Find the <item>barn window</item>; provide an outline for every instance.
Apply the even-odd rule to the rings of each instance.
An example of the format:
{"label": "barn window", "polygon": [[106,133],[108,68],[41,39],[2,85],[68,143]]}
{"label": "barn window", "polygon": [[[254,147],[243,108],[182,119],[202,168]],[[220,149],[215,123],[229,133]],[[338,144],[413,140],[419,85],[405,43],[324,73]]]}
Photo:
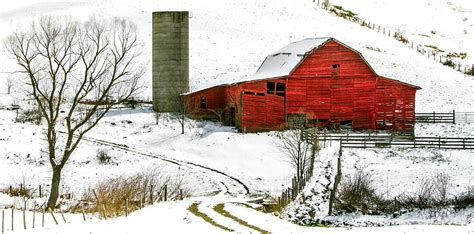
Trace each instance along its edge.
{"label": "barn window", "polygon": [[275,82],[267,82],[267,93],[270,94],[275,94]]}
{"label": "barn window", "polygon": [[200,108],[205,109],[207,108],[207,102],[206,97],[200,97]]}
{"label": "barn window", "polygon": [[285,85],[284,83],[268,82],[267,83],[267,92],[268,94],[272,94],[280,96],[285,96]]}
{"label": "barn window", "polygon": [[285,96],[285,84],[281,83],[276,83],[276,95],[281,96]]}
{"label": "barn window", "polygon": [[340,64],[333,64],[332,67],[332,75],[335,76],[339,74],[340,68]]}

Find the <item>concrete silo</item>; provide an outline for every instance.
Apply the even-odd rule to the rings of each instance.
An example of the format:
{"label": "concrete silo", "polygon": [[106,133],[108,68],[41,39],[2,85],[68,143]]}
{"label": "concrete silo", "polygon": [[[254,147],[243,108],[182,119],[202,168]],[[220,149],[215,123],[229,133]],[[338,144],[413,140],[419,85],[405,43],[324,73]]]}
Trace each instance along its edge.
{"label": "concrete silo", "polygon": [[189,91],[189,12],[181,12],[168,11],[166,12],[154,12],[152,15],[152,83],[153,110],[161,112],[178,112],[180,109],[179,95]]}

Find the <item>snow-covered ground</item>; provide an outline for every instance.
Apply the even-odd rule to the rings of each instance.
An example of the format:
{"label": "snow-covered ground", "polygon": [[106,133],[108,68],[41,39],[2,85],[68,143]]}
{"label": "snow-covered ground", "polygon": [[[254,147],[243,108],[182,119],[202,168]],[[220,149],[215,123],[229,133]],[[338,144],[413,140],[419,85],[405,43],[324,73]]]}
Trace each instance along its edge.
{"label": "snow-covered ground", "polygon": [[[20,24],[22,29],[32,20],[46,13],[84,20],[90,16],[103,17],[124,17],[133,21],[138,25],[141,39],[145,44],[145,52],[142,59],[147,62],[151,61],[151,15],[152,11],[177,10],[188,10],[192,12],[190,23],[190,84],[192,91],[214,85],[242,80],[254,74],[266,56],[294,41],[309,38],[329,36],[349,45],[361,52],[379,74],[385,76],[414,84],[424,88],[417,93],[417,111],[449,110],[469,111],[474,100],[474,78],[464,75],[438,63],[430,60],[396,41],[373,31],[334,16],[319,8],[310,0],[297,0],[293,1],[279,0],[235,0],[217,1],[165,0],[157,2],[141,0],[135,1],[116,0],[82,1],[69,1],[76,4],[65,4],[59,1],[52,1],[42,6],[38,1],[25,0],[19,5],[11,5],[1,10],[0,37],[5,37],[17,29]],[[14,72],[15,68],[4,52],[0,56],[0,72]],[[442,18],[447,20],[459,18],[459,15],[454,12]],[[144,79],[150,82],[151,76],[151,64]],[[142,98],[150,98],[150,92],[148,88],[142,93]],[[1,79],[0,90],[5,90],[5,79]],[[17,75],[2,73],[0,77],[17,77]],[[414,24],[419,21],[421,25],[428,20],[413,20]],[[452,39],[446,38],[447,43],[453,43]]]}
{"label": "snow-covered ground", "polygon": [[422,45],[432,45],[446,52],[440,54],[446,55],[449,53],[467,53],[467,58],[455,60],[467,65],[474,65],[474,34],[472,33],[474,29],[474,3],[470,1],[460,0],[419,0],[415,1],[405,0],[392,1],[374,0],[362,0],[358,1],[344,0],[330,0],[332,4],[341,6],[354,12],[364,19],[372,23],[385,27],[389,27],[392,31],[397,30],[410,40]]}
{"label": "snow-covered ground", "polygon": [[[163,203],[139,211],[128,217],[104,221],[94,220],[84,223],[79,220],[70,224],[34,230],[40,233],[95,232],[101,233],[114,232],[122,233],[156,232],[161,222],[166,232],[187,232],[212,233],[221,231],[188,212],[187,208],[194,202],[203,202],[198,206],[212,215],[212,205],[225,202],[225,208],[252,224],[273,232],[378,233],[437,233],[474,231],[472,226],[405,226],[378,228],[350,229],[307,228],[294,225],[277,217],[233,204],[233,202],[249,202],[243,184],[255,195],[276,195],[289,186],[292,169],[276,146],[278,140],[275,133],[242,134],[232,128],[209,122],[192,121],[187,125],[185,134],[181,135],[179,123],[169,115],[164,115],[157,125],[151,111],[147,108],[134,110],[114,110],[88,135],[89,139],[83,142],[64,171],[62,192],[72,192],[78,196],[87,188],[107,178],[158,168],[171,175],[183,176],[185,183],[195,197],[190,201]],[[118,16],[133,20],[138,26],[140,36],[145,45],[144,62],[151,61],[151,15],[152,11],[177,10],[188,10],[192,12],[190,23],[190,83],[192,90],[246,79],[254,74],[266,56],[293,41],[316,37],[333,37],[359,50],[379,74],[423,87],[417,94],[416,111],[472,111],[474,100],[474,79],[430,60],[392,39],[334,16],[316,7],[312,0],[200,0],[171,0],[149,1],[143,0],[47,1],[19,0],[1,6],[0,12],[0,38],[4,38],[16,30],[27,26],[31,20],[47,14],[84,20],[91,16],[108,18]],[[49,183],[51,172],[48,165],[43,138],[44,127],[31,124],[14,123],[15,112],[1,109],[12,104],[20,104],[24,109],[29,107],[21,80],[12,61],[3,51],[0,55],[0,189],[22,183],[32,188]],[[442,171],[451,175],[455,186],[454,194],[473,184],[471,172],[474,168],[473,151],[384,149],[380,150],[344,150],[344,173],[349,176],[358,168],[365,168],[372,172],[381,190],[388,190],[390,195],[395,196],[402,192],[410,192],[416,179]],[[382,17],[388,26],[398,27],[413,35],[438,32],[430,36],[441,47],[452,48],[453,52],[473,51],[469,37],[472,33],[471,16],[459,26],[450,27],[451,23],[425,20],[433,11],[432,6],[441,11],[446,22],[458,22],[461,15],[452,6],[463,5],[466,13],[473,12],[462,2],[441,3],[425,0],[416,5],[431,4],[419,18],[413,15],[398,25],[395,17]],[[425,124],[416,126],[416,135],[474,137],[474,124]],[[365,18],[376,17],[377,9],[386,13],[392,9],[402,9],[402,5],[412,1],[392,1],[388,5],[376,4],[381,7],[360,7],[355,3],[346,6]],[[98,149],[106,149],[113,160],[110,164],[100,164],[96,157]],[[15,82],[11,95],[6,95],[7,77]],[[12,199],[1,195],[0,206],[10,204]],[[128,150],[117,148],[112,144],[95,141],[100,140],[127,146]],[[151,83],[151,64],[144,78],[145,82]],[[142,94],[142,98],[151,99],[149,86]],[[423,22],[437,22],[419,32]],[[366,0],[361,6],[374,4],[378,0]],[[192,164],[197,164],[225,173],[221,174]],[[460,36],[459,30],[466,28],[468,36]],[[249,231],[237,225],[236,231]],[[347,1],[339,0],[345,8]],[[162,159],[172,160],[178,164],[170,163]],[[330,153],[333,147],[322,152]],[[426,8],[415,8],[422,12]],[[230,222],[216,216],[225,223]]]}

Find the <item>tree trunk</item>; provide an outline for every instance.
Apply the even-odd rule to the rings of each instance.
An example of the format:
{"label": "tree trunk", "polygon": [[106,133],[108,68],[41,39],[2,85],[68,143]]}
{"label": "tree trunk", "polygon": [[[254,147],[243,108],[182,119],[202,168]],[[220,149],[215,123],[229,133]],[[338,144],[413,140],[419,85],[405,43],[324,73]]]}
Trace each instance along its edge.
{"label": "tree trunk", "polygon": [[53,168],[53,174],[51,184],[50,196],[49,196],[47,204],[47,208],[49,208],[53,210],[56,206],[57,201],[59,196],[59,189],[61,177],[61,174],[62,168],[58,166],[54,167]]}

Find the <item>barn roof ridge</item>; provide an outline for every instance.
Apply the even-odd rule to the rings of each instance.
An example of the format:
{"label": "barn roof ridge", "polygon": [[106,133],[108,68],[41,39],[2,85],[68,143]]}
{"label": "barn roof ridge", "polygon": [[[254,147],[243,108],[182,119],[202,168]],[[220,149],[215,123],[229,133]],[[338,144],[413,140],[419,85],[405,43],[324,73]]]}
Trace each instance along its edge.
{"label": "barn roof ridge", "polygon": [[267,56],[255,73],[252,77],[255,79],[260,79],[274,77],[288,76],[294,69],[304,58],[307,53],[314,50],[318,48],[330,40],[335,40],[331,37],[317,37],[315,38],[307,38],[297,41],[290,43],[276,51]]}
{"label": "barn roof ridge", "polygon": [[395,82],[411,87],[417,90],[420,90],[423,89],[419,86],[404,82],[396,79],[390,78],[383,76],[378,75],[377,78],[381,78],[389,80]]}

